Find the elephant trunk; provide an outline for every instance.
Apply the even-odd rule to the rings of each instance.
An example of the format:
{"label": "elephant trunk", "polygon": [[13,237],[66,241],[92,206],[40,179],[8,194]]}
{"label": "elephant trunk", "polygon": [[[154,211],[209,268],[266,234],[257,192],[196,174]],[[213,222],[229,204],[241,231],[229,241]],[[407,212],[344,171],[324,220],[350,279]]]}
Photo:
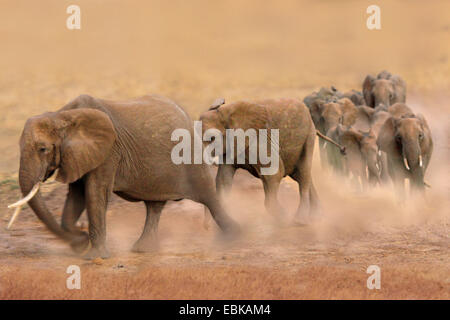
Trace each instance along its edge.
{"label": "elephant trunk", "polygon": [[403,143],[402,154],[403,159],[403,163],[406,169],[410,172],[411,178],[411,183],[416,187],[420,189],[424,189],[424,173],[421,153],[421,149],[418,141],[412,140],[414,141],[408,141],[405,143]]}
{"label": "elephant trunk", "polygon": [[381,170],[380,166],[378,162],[374,162],[368,161],[367,166],[368,167],[369,179],[372,184],[375,184],[380,183],[380,174]]}
{"label": "elephant trunk", "polygon": [[70,242],[78,247],[83,243],[86,245],[88,240],[87,234],[77,234],[71,233],[65,230],[58,224],[46,205],[39,190],[36,190],[36,186],[43,182],[44,178],[46,172],[42,173],[36,170],[38,173],[34,176],[28,172],[33,172],[33,170],[29,171],[21,165],[19,172],[19,182],[22,193],[24,196],[29,195],[32,190],[37,193],[28,201],[28,204],[37,216],[45,225],[49,230],[62,239]]}

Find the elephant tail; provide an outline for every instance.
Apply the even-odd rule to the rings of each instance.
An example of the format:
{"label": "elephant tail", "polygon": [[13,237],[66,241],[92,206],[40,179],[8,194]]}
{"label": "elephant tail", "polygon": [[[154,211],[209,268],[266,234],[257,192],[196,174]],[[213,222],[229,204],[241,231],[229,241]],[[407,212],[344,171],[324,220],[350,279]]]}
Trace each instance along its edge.
{"label": "elephant tail", "polygon": [[333,144],[339,148],[342,155],[345,155],[346,153],[346,148],[325,135],[323,135],[320,131],[316,130],[316,133],[319,138],[321,138],[326,141],[332,144]]}

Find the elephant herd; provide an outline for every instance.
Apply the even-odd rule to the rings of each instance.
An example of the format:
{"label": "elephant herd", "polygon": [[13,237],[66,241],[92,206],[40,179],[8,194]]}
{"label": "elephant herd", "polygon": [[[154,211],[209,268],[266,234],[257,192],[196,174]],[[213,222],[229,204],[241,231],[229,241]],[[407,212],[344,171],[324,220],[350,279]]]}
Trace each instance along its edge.
{"label": "elephant herd", "polygon": [[406,82],[400,77],[383,70],[376,77],[369,75],[364,80],[361,93],[354,90],[342,93],[333,87],[329,89],[324,88],[307,96],[304,100],[309,109],[315,125],[318,130],[346,148],[346,156],[341,156],[335,147],[323,141],[319,141],[322,166],[328,164],[336,173],[342,176],[352,177],[359,187],[364,189],[371,185],[384,184],[391,180],[402,198],[404,197],[405,179],[409,179],[412,190],[423,190],[426,185],[424,178],[433,150],[433,143],[429,126],[423,115],[414,113],[412,109],[406,105]]}
{"label": "elephant herd", "polygon": [[[270,99],[227,103],[222,99],[217,101],[201,115],[203,133],[212,128],[225,137],[229,129],[249,130],[254,129],[258,138],[263,133],[277,128],[277,136],[266,132],[269,146],[277,145],[279,162],[275,174],[266,175],[261,172],[268,164],[261,161],[240,163],[236,160],[240,152],[234,152],[231,163],[219,162],[216,179],[212,175],[210,163],[174,163],[170,157],[176,144],[171,133],[178,129],[188,130],[197,139],[191,119],[181,107],[169,99],[156,95],[151,95],[127,101],[112,101],[81,95],[55,112],[49,112],[27,119],[20,140],[20,158],[19,183],[24,198],[9,207],[16,207],[10,226],[23,206],[26,202],[48,229],[70,244],[73,249],[89,259],[110,257],[106,245],[106,213],[109,199],[112,193],[128,201],[141,201],[145,203],[147,214],[142,234],[133,247],[134,251],[141,252],[155,249],[159,217],[166,202],[187,199],[203,204],[220,228],[229,234],[237,234],[239,227],[226,212],[224,204],[236,170],[242,168],[262,181],[267,212],[277,216],[285,213],[277,197],[281,178],[289,176],[299,184],[300,203],[294,220],[299,223],[307,223],[317,211],[319,199],[311,173],[315,136],[319,136],[320,155],[322,164],[328,163],[339,174],[352,176],[363,185],[383,183],[389,178],[401,189],[404,179],[410,179],[413,188],[423,189],[425,171],[429,163],[433,147],[430,131],[423,116],[415,113],[405,104],[406,86],[401,78],[384,71],[376,77],[368,76],[363,84],[363,94],[355,90],[343,93],[333,88],[324,88],[306,97],[303,103],[296,99]],[[46,206],[39,190],[41,184],[54,174],[58,181],[69,185],[60,225]],[[88,234],[77,227],[77,221],[86,209],[89,222]],[[230,156],[230,150],[225,146],[214,155],[220,157]],[[244,153],[247,161],[249,156],[249,146],[245,145]]]}

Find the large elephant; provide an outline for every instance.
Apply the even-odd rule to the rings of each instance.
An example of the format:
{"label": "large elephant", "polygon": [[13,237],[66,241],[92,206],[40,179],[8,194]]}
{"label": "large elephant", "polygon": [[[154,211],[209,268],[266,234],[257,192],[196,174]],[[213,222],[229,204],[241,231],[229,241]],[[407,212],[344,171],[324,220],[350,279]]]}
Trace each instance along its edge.
{"label": "large elephant", "polygon": [[[259,129],[279,129],[279,138],[277,143],[271,136],[267,144],[276,143],[279,147],[279,166],[274,174],[262,174],[262,168],[266,167],[259,160],[252,164],[249,160],[248,145],[246,145],[245,164],[239,164],[237,160],[238,152],[234,152],[234,157],[231,163],[219,163],[216,181],[217,192],[222,196],[231,186],[233,177],[237,169],[244,169],[254,176],[261,179],[264,187],[266,209],[271,213],[278,214],[284,212],[277,198],[279,185],[283,177],[289,176],[299,184],[300,202],[296,216],[296,222],[305,223],[309,221],[310,210],[318,206],[318,196],[314,186],[311,174],[312,160],[316,130],[308,109],[301,101],[294,99],[268,99],[256,101],[242,101],[221,105],[224,101],[213,106],[201,115],[203,133],[210,129],[218,129],[225,140],[227,129],[242,129],[245,133],[250,129],[255,129],[259,138],[262,134]],[[224,148],[220,156],[227,157],[228,150]],[[260,142],[258,149],[263,147]]]}
{"label": "large elephant", "polygon": [[388,107],[398,102],[404,103],[406,100],[406,83],[399,75],[393,75],[386,71],[381,71],[376,78],[371,75],[367,75],[362,86],[364,98],[367,106],[374,108],[380,105]]}
{"label": "large elephant", "polygon": [[425,119],[422,115],[415,115],[404,103],[397,103],[390,107],[388,110],[391,115],[385,122],[381,128],[377,141],[379,148],[387,154],[388,164],[388,171],[393,181],[400,190],[402,198],[404,191],[404,180],[409,178],[412,189],[419,190],[423,190],[425,185],[424,176],[430,161],[433,149],[433,143],[430,129]]}
{"label": "large elephant", "polygon": [[[160,214],[166,201],[171,200],[190,199],[203,204],[209,208],[215,220],[223,231],[236,231],[238,227],[232,219],[225,213],[216,194],[214,182],[209,166],[205,164],[174,164],[171,159],[171,150],[177,142],[171,141],[171,134],[176,129],[185,129],[193,133],[192,121],[183,109],[169,99],[155,95],[146,96],[129,101],[118,102],[98,99],[82,94],[58,111],[45,113],[27,120],[20,139],[20,163],[19,180],[22,193],[26,195],[35,190],[58,169],[56,180],[68,184],[68,193],[62,215],[61,226],[56,222],[38,191],[29,201],[29,205],[38,217],[54,234],[71,243],[72,248],[78,252],[84,251],[90,242],[91,247],[85,258],[90,259],[98,257],[107,258],[109,254],[105,245],[106,232],[105,217],[109,197],[112,192],[129,201],[144,201],[147,211],[146,222],[141,236],[132,249],[136,251],[145,251],[154,243]],[[86,208],[89,222],[89,234],[84,233],[76,228],[76,222]]]}

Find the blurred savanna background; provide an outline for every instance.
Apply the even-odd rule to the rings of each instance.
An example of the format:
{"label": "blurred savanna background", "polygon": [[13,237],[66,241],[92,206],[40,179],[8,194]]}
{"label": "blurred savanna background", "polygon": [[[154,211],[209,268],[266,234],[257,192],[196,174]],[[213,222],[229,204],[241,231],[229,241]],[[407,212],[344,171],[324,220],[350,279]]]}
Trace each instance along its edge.
{"label": "blurred savanna background", "polygon": [[[0,0],[0,201],[0,298],[286,298],[450,298],[448,181],[450,93],[450,2],[445,0],[422,1],[418,0],[341,0],[228,1],[48,0]],[[91,284],[79,293],[65,290],[65,265],[83,262],[47,232],[27,208],[11,232],[4,229],[11,213],[5,206],[18,197],[19,136],[27,117],[56,110],[80,94],[115,100],[124,100],[150,93],[160,94],[175,100],[195,119],[219,96],[227,101],[268,97],[302,98],[320,87],[333,85],[342,91],[360,89],[365,76],[385,69],[402,76],[407,83],[407,104],[427,117],[435,140],[435,152],[426,178],[433,186],[428,192],[428,203],[416,202],[401,206],[397,204],[392,190],[376,190],[370,194],[356,195],[321,169],[316,154],[314,172],[328,220],[318,226],[280,231],[271,227],[262,205],[262,189],[258,181],[244,177],[234,192],[233,216],[250,230],[247,237],[234,248],[209,248],[215,231],[202,229],[202,208],[190,203],[172,205],[161,221],[161,233],[167,247],[156,255],[141,257],[128,252],[133,239],[139,235],[144,215],[143,207],[116,200],[111,207],[109,226],[113,259],[97,264],[84,263]],[[365,267],[378,263],[387,271],[382,291],[367,290]],[[66,8],[73,3],[81,7],[81,30],[68,30]],[[381,7],[381,30],[368,30],[366,8],[373,4]],[[279,194],[291,211],[295,211],[298,199],[296,187],[287,182]],[[48,190],[56,214],[63,204],[65,186],[56,185]],[[124,229],[117,224],[125,218],[128,222],[127,207],[137,212],[134,224]],[[115,279],[110,289],[100,290],[93,283],[110,279]],[[47,292],[40,290],[40,283],[50,281],[62,284]],[[136,282],[137,287],[125,290],[120,281]],[[153,282],[152,288],[140,287],[143,278]],[[245,192],[251,194],[251,199],[239,197]],[[28,270],[30,264],[40,277]]]}

